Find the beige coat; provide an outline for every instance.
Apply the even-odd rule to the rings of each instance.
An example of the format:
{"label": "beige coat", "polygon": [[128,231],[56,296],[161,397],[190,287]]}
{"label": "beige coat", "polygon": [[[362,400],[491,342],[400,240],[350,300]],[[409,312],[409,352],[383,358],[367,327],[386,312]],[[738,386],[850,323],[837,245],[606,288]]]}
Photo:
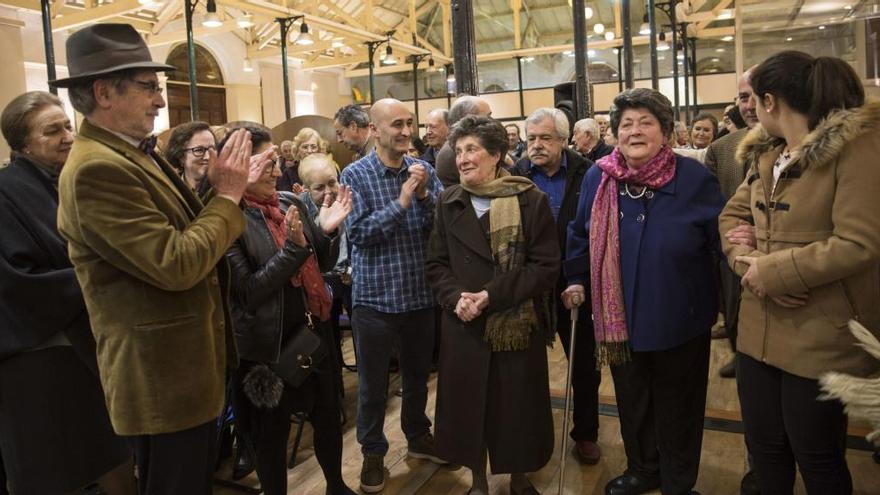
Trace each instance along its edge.
{"label": "beige coat", "polygon": [[224,403],[226,367],[237,362],[226,300],[229,275],[224,253],[245,228],[244,216],[236,203],[217,197],[204,205],[163,160],[158,166],[149,157],[116,136],[85,121],[59,179],[58,227],[68,243],[70,257],[81,285],[96,342],[99,371],[112,424],[117,434],[132,435],[169,433],[200,425],[218,417]]}
{"label": "beige coat", "polygon": [[875,102],[858,109],[838,112],[824,121],[805,138],[802,154],[779,179],[774,190],[773,165],[783,147],[781,140],[771,138],[760,126],[750,132],[738,149],[737,158],[749,167],[747,178],[739,187],[720,216],[719,229],[722,234],[737,225],[739,219],[755,223],[758,250],[723,242],[723,249],[735,271],[742,276],[747,266],[733,261],[737,255],[756,256],[758,269],[769,296],[809,293],[808,303],[801,308],[789,309],[775,304],[769,298],[759,299],[748,289],[743,290],[739,325],[738,350],[752,357],[796,375],[811,378],[831,370],[862,376],[880,371],[876,360],[855,346],[856,341],[845,326],[849,319],[857,319],[874,332],[880,332],[880,161],[880,103]]}

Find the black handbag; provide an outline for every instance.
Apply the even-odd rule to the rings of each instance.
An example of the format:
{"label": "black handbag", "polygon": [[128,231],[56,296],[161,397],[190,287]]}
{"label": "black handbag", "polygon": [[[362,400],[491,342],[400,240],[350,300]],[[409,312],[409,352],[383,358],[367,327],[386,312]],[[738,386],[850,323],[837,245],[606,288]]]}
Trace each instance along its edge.
{"label": "black handbag", "polygon": [[[322,345],[321,339],[316,331],[312,313],[307,309],[305,314],[307,322],[303,324],[283,343],[278,362],[271,365],[271,369],[289,385],[293,387],[298,387],[306,380],[313,370],[328,354],[327,347]],[[308,309],[308,304],[305,300],[306,306]]]}

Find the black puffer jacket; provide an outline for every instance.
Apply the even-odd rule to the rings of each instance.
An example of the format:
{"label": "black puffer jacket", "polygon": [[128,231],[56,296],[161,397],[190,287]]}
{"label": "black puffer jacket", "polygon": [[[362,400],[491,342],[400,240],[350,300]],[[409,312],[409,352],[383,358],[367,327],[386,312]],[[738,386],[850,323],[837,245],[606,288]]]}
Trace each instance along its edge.
{"label": "black puffer jacket", "polygon": [[289,241],[279,250],[260,210],[246,207],[244,211],[247,222],[246,230],[226,254],[232,270],[232,305],[235,322],[235,335],[241,359],[258,362],[273,363],[278,362],[283,334],[284,290],[292,277],[312,253],[316,254],[321,271],[327,271],[332,268],[338,256],[338,237],[328,238],[310,217],[304,205],[293,193],[279,192],[280,207],[284,213],[292,204],[299,208],[305,235],[309,243],[308,247],[299,247]]}

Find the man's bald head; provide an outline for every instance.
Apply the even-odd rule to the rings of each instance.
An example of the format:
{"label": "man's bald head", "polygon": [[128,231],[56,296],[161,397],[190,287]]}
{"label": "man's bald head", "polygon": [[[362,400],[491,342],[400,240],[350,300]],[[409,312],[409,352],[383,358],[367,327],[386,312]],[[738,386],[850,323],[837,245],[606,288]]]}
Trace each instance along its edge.
{"label": "man's bald head", "polygon": [[408,107],[398,100],[391,98],[385,98],[374,103],[370,110],[370,132],[378,148],[384,155],[396,160],[408,152],[412,136],[413,116]]}
{"label": "man's bald head", "polygon": [[491,117],[491,109],[487,101],[479,97],[470,95],[464,95],[459,97],[449,110],[448,120],[449,126],[453,125],[466,116],[478,116]]}
{"label": "man's bald head", "polygon": [[758,122],[756,111],[755,107],[756,103],[753,97],[753,92],[750,81],[751,74],[758,65],[754,65],[742,74],[738,80],[737,99],[737,105],[744,120],[749,128],[753,128]]}

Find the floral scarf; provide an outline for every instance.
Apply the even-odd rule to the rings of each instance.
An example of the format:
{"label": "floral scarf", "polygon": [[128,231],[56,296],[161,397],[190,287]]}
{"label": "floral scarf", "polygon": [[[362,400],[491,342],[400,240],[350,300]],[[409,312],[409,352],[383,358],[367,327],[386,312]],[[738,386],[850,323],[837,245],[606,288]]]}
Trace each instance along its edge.
{"label": "floral scarf", "polygon": [[[308,311],[319,317],[320,321],[325,321],[329,319],[332,302],[325,286],[315,254],[313,252],[290,281],[294,287],[302,287],[305,292],[308,305]],[[269,229],[279,249],[281,249],[287,239],[285,232],[285,215],[281,212],[277,193],[267,200],[259,199],[252,195],[245,194],[245,202],[249,207],[259,209],[262,213]],[[297,208],[294,204],[290,208]]]}
{"label": "floral scarf", "polygon": [[614,365],[623,364],[631,359],[620,265],[620,235],[618,215],[618,182],[656,189],[667,184],[674,176],[676,168],[676,159],[672,149],[666,144],[651,160],[637,169],[627,167],[625,159],[617,147],[611,153],[596,163],[603,173],[592,205],[589,238],[592,307],[596,346],[597,369],[604,364]]}

